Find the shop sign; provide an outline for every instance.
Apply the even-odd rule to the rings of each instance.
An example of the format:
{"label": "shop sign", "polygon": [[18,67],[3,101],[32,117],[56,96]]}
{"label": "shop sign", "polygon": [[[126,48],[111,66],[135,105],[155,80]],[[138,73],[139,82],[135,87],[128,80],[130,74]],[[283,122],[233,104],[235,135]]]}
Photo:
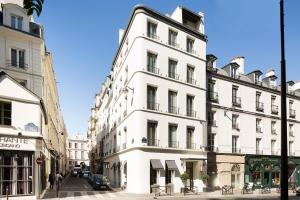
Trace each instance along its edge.
{"label": "shop sign", "polygon": [[33,139],[23,138],[19,137],[7,136],[0,136],[0,149],[15,150],[28,150],[35,151],[35,140]]}

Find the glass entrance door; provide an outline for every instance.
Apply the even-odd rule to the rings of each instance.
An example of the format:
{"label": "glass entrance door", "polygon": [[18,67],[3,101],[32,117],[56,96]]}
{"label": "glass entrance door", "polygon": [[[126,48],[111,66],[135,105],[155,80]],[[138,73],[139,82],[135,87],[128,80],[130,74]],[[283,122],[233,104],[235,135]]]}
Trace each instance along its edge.
{"label": "glass entrance door", "polygon": [[187,188],[188,186],[191,190],[192,189],[194,185],[193,174],[193,162],[187,162],[186,165],[186,173],[188,174],[189,178],[187,181]]}

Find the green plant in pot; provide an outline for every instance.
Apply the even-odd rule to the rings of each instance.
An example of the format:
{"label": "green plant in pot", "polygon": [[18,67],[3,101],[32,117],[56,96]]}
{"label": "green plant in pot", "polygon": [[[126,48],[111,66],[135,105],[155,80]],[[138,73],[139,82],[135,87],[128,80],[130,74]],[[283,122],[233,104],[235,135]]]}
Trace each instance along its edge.
{"label": "green plant in pot", "polygon": [[187,182],[187,181],[189,178],[189,174],[188,174],[185,172],[183,172],[180,176],[180,178],[186,188]]}
{"label": "green plant in pot", "polygon": [[205,172],[201,172],[200,177],[200,178],[203,182],[205,185],[206,185],[210,176],[206,173]]}

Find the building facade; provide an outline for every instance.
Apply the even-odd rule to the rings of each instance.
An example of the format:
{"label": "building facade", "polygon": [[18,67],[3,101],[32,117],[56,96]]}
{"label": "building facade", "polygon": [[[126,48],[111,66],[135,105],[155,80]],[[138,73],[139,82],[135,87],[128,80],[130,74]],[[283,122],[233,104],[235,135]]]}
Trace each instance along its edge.
{"label": "building facade", "polygon": [[200,177],[200,173],[206,173],[206,152],[204,147],[206,143],[206,39],[204,32],[204,13],[197,14],[183,7],[177,7],[171,16],[163,15],[144,6],[135,6],[126,30],[120,30],[120,42],[110,74],[102,85],[101,91],[96,95],[96,100],[89,123],[88,135],[91,140],[91,149],[95,149],[91,154],[96,160],[96,167],[109,177],[111,184],[117,188],[125,184],[128,192],[139,193],[150,193],[152,185],[172,185],[174,192],[179,192],[183,185],[179,175],[186,171],[190,176],[188,183],[189,187],[197,186],[200,192],[204,185]]}
{"label": "building facade", "polygon": [[88,154],[89,147],[88,140],[82,136],[80,135],[75,135],[73,136],[68,138],[67,157],[67,167],[70,171],[75,165],[80,165],[81,163],[85,163],[86,167],[90,165]]}
{"label": "building facade", "polygon": [[[216,62],[217,58],[213,55],[207,55],[207,111],[208,133],[208,172],[211,177],[210,182],[210,186],[221,187],[226,184],[231,185],[236,188],[240,188],[245,183],[253,182],[256,185],[266,185],[270,187],[278,187],[280,183],[280,155],[281,149],[280,112],[280,87],[276,83],[276,76],[274,70],[270,70],[264,75],[259,69],[246,74],[244,70],[244,57],[240,56],[233,59],[225,66],[221,68],[217,67]],[[300,146],[300,138],[296,133],[300,128],[299,114],[300,104],[300,83],[295,83],[290,80],[287,84],[287,99],[288,105],[287,110],[288,118],[287,122],[288,144],[289,166],[289,182],[292,183],[300,184],[299,164]]]}
{"label": "building facade", "polygon": [[[66,172],[66,140],[67,132],[64,123],[60,107],[56,84],[55,76],[52,65],[51,55],[46,49],[45,45],[43,27],[39,24],[35,23],[32,16],[27,16],[26,10],[22,8],[23,0],[2,0],[0,11],[0,71],[3,71],[22,86],[27,89],[39,98],[43,103],[45,114],[45,120],[39,124],[33,123],[38,127],[41,134],[41,142],[37,143],[36,151],[40,152],[39,156],[34,152],[30,158],[34,159],[32,163],[35,164],[37,158],[43,161],[39,166],[32,165],[34,172],[31,176],[32,180],[40,179],[34,182],[34,187],[40,186],[36,188],[32,188],[31,193],[25,193],[30,198],[40,198],[43,194],[48,186],[48,175],[57,171],[64,173]],[[17,189],[8,190],[10,196],[20,196],[25,195],[24,191],[19,193]],[[29,118],[21,112],[26,112],[27,115],[31,114],[24,104],[24,108],[20,106],[18,108],[23,118]],[[6,195],[5,188],[0,195]],[[4,174],[1,174],[0,180],[3,180]],[[7,133],[2,131],[0,133],[1,136]],[[0,151],[5,150],[0,147]],[[11,137],[17,137],[17,134]]]}

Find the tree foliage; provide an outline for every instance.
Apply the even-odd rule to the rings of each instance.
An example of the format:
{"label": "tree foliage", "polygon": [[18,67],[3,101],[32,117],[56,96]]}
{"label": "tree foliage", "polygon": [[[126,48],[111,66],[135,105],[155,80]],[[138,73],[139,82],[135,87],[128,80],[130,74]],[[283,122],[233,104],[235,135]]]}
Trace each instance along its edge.
{"label": "tree foliage", "polygon": [[40,15],[41,14],[44,1],[45,0],[23,0],[23,5],[24,9],[28,10],[27,11],[27,14],[28,16],[33,14],[34,12],[34,10],[39,17]]}

